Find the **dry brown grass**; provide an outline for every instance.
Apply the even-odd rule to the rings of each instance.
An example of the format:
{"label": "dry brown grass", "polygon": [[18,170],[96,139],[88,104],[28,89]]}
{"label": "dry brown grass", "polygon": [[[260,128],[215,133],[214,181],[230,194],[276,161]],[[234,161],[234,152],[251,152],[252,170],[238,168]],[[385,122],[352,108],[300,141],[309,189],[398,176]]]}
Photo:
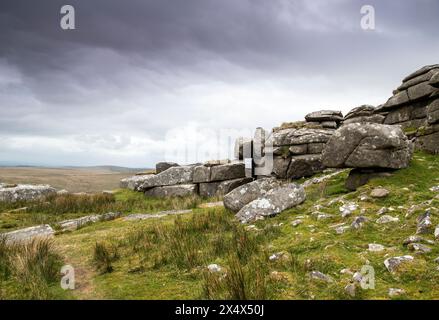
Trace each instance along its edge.
{"label": "dry brown grass", "polygon": [[7,183],[22,184],[48,184],[58,189],[65,189],[71,192],[97,192],[105,190],[113,190],[119,188],[119,181],[124,178],[131,176],[137,172],[118,172],[103,168],[76,168],[68,169],[58,168],[20,167],[0,167],[0,182]]}

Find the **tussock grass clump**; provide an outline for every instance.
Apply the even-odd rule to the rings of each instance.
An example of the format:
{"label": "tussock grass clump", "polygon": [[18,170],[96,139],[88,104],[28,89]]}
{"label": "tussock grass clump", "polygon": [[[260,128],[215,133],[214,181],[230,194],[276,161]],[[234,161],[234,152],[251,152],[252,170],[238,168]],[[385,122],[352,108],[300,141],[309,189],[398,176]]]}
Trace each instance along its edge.
{"label": "tussock grass clump", "polygon": [[250,263],[246,264],[242,263],[238,256],[234,254],[230,254],[227,261],[227,267],[224,273],[212,273],[206,270],[203,275],[204,280],[203,285],[203,296],[207,299],[219,299],[242,300],[261,300],[269,298],[268,271],[266,262],[262,261],[259,256],[255,256]]}
{"label": "tussock grass clump", "polygon": [[94,245],[93,261],[96,268],[102,274],[109,273],[114,270],[113,263],[119,259],[119,255],[117,247],[113,245],[109,245],[105,243],[101,242],[96,242],[95,247]]}
{"label": "tussock grass clump", "polygon": [[12,280],[18,284],[18,289],[17,296],[21,299],[48,299],[52,297],[50,287],[59,281],[59,274],[62,263],[62,259],[55,249],[52,241],[48,239],[35,239],[29,242],[14,244],[7,244],[4,237],[0,239],[0,277],[1,281],[7,281]]}
{"label": "tussock grass clump", "polygon": [[30,212],[43,212],[51,214],[80,213],[103,213],[108,212],[114,209],[115,202],[115,197],[111,194],[99,194],[81,195],[68,194],[64,195],[53,195],[48,197],[43,201],[37,202],[36,205],[30,207],[27,211]]}
{"label": "tussock grass clump", "polygon": [[[140,266],[136,266],[133,270],[144,270],[152,269],[156,271],[170,267],[186,274],[188,272],[198,280],[202,282],[201,298],[214,299],[222,298],[233,299],[264,299],[270,290],[266,278],[268,274],[268,257],[263,248],[266,240],[277,236],[278,232],[271,228],[267,228],[258,232],[248,231],[223,209],[217,208],[201,213],[195,213],[189,217],[178,216],[172,223],[151,225],[137,229],[129,234],[125,241],[118,243],[127,249],[126,254],[130,256],[137,255]],[[226,273],[211,273],[205,268],[210,264],[215,262],[220,264]]]}

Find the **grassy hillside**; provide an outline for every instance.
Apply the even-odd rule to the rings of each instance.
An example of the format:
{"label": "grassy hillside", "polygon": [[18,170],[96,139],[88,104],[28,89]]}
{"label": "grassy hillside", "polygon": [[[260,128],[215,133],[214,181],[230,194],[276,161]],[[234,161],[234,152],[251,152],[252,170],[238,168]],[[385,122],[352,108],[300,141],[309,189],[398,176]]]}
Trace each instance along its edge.
{"label": "grassy hillside", "polygon": [[[86,226],[77,231],[58,235],[54,239],[54,250],[62,261],[75,267],[77,290],[65,292],[56,288],[57,283],[49,279],[46,281],[51,298],[89,299],[93,298],[116,299],[209,299],[213,298],[252,299],[353,299],[343,289],[352,281],[352,275],[341,270],[359,271],[364,265],[373,266],[375,273],[375,289],[357,289],[355,299],[389,299],[388,288],[404,289],[405,293],[394,299],[434,299],[439,297],[439,272],[434,261],[439,255],[437,244],[427,244],[432,250],[428,253],[418,254],[403,245],[405,238],[416,233],[418,216],[430,209],[434,227],[438,224],[439,193],[430,191],[431,187],[439,185],[439,157],[419,153],[415,155],[410,167],[396,172],[392,176],[373,180],[353,193],[344,188],[347,171],[323,183],[313,185],[307,188],[307,200],[301,205],[270,219],[259,221],[253,225],[239,225],[232,214],[222,207],[200,208],[200,203],[208,201],[195,198],[188,199],[154,200],[129,191],[120,191],[112,198],[96,200],[94,208],[91,204],[76,206],[59,203],[57,210],[39,204],[29,212],[9,214],[19,226],[38,221],[33,216],[44,216],[48,222],[61,216],[82,215],[88,212],[120,211],[125,214],[135,212],[156,212],[161,210],[194,208],[193,213],[182,216],[129,222],[122,219]],[[10,272],[0,278],[7,285],[1,285],[0,297],[19,297],[23,295],[14,263],[10,265]],[[414,256],[414,261],[403,265],[393,274],[386,269],[383,263],[386,258],[408,254]],[[361,214],[369,219],[359,230],[348,228],[342,235],[335,232],[337,226],[350,226],[355,217]],[[376,223],[382,207],[388,208],[386,215],[398,217],[400,221],[383,224]],[[359,208],[349,216],[342,218],[339,209],[342,203],[355,203]],[[387,197],[379,199],[370,197],[370,191],[379,186],[391,191]],[[311,278],[310,271],[319,271],[331,277],[333,281],[327,282]],[[381,252],[368,252],[368,244],[382,244],[386,248]],[[222,271],[215,273],[208,272],[206,266],[217,263]],[[433,234],[424,234],[424,240],[434,240]],[[42,293],[30,293],[30,297],[39,298]],[[301,224],[293,227],[292,222],[300,218]],[[3,264],[6,258],[0,256],[0,271]]]}

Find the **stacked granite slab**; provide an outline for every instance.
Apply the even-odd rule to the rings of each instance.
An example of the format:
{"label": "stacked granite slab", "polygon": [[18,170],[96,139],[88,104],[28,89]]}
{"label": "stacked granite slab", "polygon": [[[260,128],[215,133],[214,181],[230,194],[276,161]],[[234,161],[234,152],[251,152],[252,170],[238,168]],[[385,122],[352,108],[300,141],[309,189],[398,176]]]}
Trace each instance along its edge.
{"label": "stacked granite slab", "polygon": [[376,114],[377,108],[371,105],[363,105],[353,109],[345,115],[343,123],[344,125],[352,123],[372,123],[383,124],[385,117],[383,114]]}
{"label": "stacked granite slab", "polygon": [[244,163],[239,161],[232,162],[229,160],[214,160],[205,163],[185,166],[181,166],[173,164],[164,170],[156,170],[160,173],[150,175],[140,176],[135,176],[121,180],[121,187],[145,193],[145,195],[153,197],[183,197],[197,194],[203,197],[207,197],[224,195],[240,185],[247,183],[253,180],[252,178],[246,178]]}
{"label": "stacked granite slab", "polygon": [[439,64],[423,67],[403,79],[402,84],[393,92],[393,96],[384,104],[376,109],[375,113],[385,117],[383,124],[398,125],[408,134],[410,138],[415,138],[415,145],[416,149],[438,154],[439,152]]}
{"label": "stacked granite slab", "polygon": [[251,177],[246,177],[245,168],[244,163],[239,161],[233,162],[227,161],[210,161],[200,166],[196,166],[194,169],[193,182],[199,184],[199,195],[203,197],[208,197],[225,195],[234,189],[253,180]]}
{"label": "stacked granite slab", "polygon": [[306,121],[284,124],[280,127],[274,129],[270,137],[273,148],[273,168],[272,175],[280,179],[298,179],[304,177],[311,176],[317,173],[322,172],[325,168],[322,163],[321,154],[326,143],[336,130],[341,124],[344,116],[338,111],[332,111],[324,110],[311,113],[305,117]]}

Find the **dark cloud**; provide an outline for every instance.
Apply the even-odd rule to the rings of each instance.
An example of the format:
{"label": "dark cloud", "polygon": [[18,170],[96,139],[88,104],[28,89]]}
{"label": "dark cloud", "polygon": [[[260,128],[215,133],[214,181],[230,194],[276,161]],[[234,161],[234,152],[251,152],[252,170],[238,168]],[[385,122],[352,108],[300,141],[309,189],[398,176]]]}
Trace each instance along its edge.
{"label": "dark cloud", "polygon": [[[49,155],[61,162],[72,159],[77,162],[85,161],[81,152],[99,150],[119,163],[150,162],[163,156],[162,144],[169,129],[196,124],[214,129],[229,128],[252,128],[259,125],[270,127],[282,122],[300,119],[309,111],[320,108],[339,108],[345,111],[361,103],[383,103],[404,76],[422,65],[436,63],[439,46],[437,39],[439,2],[435,0],[408,1],[286,0],[132,0],[128,2],[111,0],[74,0],[67,2],[76,8],[76,30],[64,31],[59,27],[61,6],[68,3],[62,0],[30,2],[26,0],[1,0],[0,7],[0,136],[8,141],[1,156],[16,161],[32,152],[43,163]],[[365,4],[374,5],[376,12],[376,31],[365,31],[360,28],[360,7]],[[63,142],[78,146],[74,154],[67,156],[58,152]],[[28,149],[25,144],[36,136],[43,145]],[[140,154],[127,152],[137,147]],[[103,161],[97,155],[89,161]]]}

